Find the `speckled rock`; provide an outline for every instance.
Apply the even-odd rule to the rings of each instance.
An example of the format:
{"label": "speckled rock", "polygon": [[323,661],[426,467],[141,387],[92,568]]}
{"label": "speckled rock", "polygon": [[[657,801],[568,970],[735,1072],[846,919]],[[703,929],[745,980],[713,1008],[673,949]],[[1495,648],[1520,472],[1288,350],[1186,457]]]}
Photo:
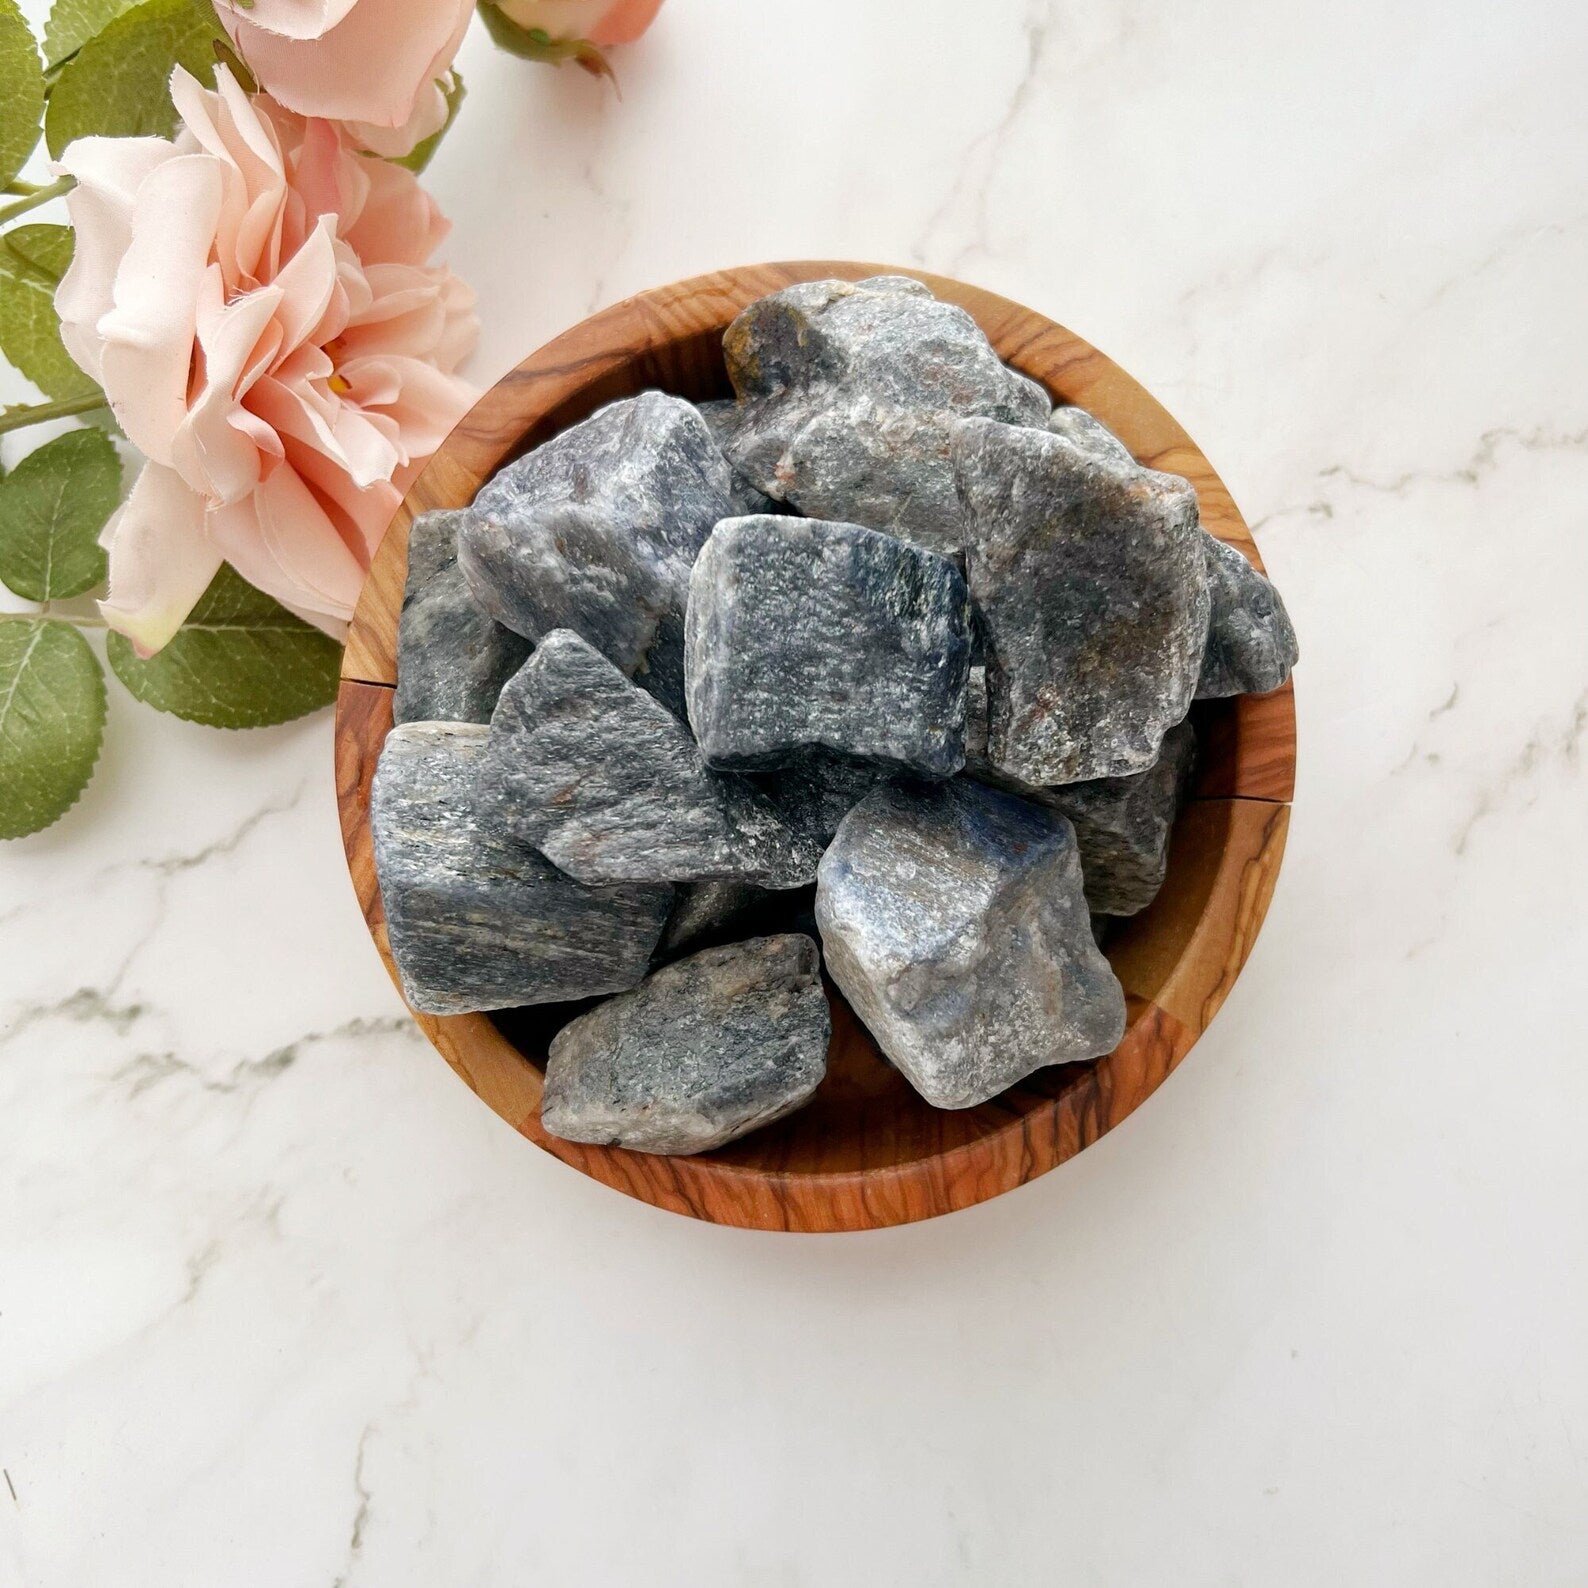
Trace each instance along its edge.
{"label": "speckled rock", "polygon": [[724,520],[703,549],[692,576],[686,633],[688,715],[703,752],[714,765],[753,768],[788,762],[810,747],[901,763],[929,776],[950,776],[963,762],[965,691],[969,659],[969,604],[963,577],[947,560],[857,525],[761,516]]}
{"label": "speckled rock", "polygon": [[[809,889],[772,890],[733,879],[715,879],[681,885],[657,951],[657,958],[672,958],[707,945],[747,935],[738,928],[740,923],[778,913],[779,902],[803,900]],[[799,912],[797,905],[786,912],[791,917]]]}
{"label": "speckled rock", "polygon": [[729,328],[724,343],[728,369],[741,401],[728,452],[734,465],[765,493],[790,502],[808,516],[866,524],[947,554],[957,551],[964,541],[964,518],[954,486],[951,452],[954,418],[975,415],[1016,424],[1042,425],[1052,405],[1042,388],[1004,366],[973,319],[961,308],[937,301],[922,283],[903,277],[878,277],[856,283],[825,281],[795,285],[750,304]]}
{"label": "speckled rock", "polygon": [[709,768],[684,724],[572,630],[554,630],[504,689],[491,723],[489,749],[480,766],[478,786],[483,816],[582,882],[693,880],[730,877],[777,887],[794,887],[812,880],[822,847],[795,834],[748,779]]}
{"label": "speckled rock", "polygon": [[1300,654],[1295,632],[1278,590],[1236,549],[1206,535],[1204,543],[1211,601],[1209,629],[1195,696],[1200,699],[1271,691],[1283,685]]}
{"label": "speckled rock", "polygon": [[1074,831],[1061,814],[965,779],[944,784],[879,788],[847,816],[819,869],[816,912],[828,971],[888,1057],[932,1105],[948,1108],[974,1107],[1045,1065],[1095,1058],[1116,1046],[1126,1026],[1123,991],[1093,940]]}
{"label": "speckled rock", "polygon": [[414,520],[409,537],[407,578],[398,631],[397,680],[393,713],[394,721],[447,720],[487,723],[502,686],[530,654],[530,643],[492,619],[477,605],[457,564],[457,530],[464,513],[442,510],[425,513]]}
{"label": "speckled rock", "polygon": [[[762,492],[730,463],[729,516],[785,512],[784,504]],[[737,402],[731,398],[705,401],[695,404],[721,451],[727,456],[737,424],[739,410]]]}
{"label": "speckled rock", "polygon": [[771,773],[752,774],[752,779],[765,793],[785,822],[820,849],[826,849],[846,814],[880,783],[898,774],[898,767],[885,763],[868,761],[822,749],[801,751],[795,759]]}
{"label": "speckled rock", "polygon": [[1088,905],[1100,917],[1128,916],[1139,912],[1158,894],[1166,871],[1169,834],[1188,787],[1195,757],[1196,737],[1188,718],[1169,730],[1161,743],[1159,759],[1143,773],[1046,787],[1029,785],[999,772],[986,758],[987,706],[984,671],[973,667],[968,695],[966,775],[1061,812],[1073,822],[1079,846]]}
{"label": "speckled rock", "polygon": [[704,950],[655,972],[633,991],[616,997],[566,1026],[550,1045],[542,1110],[544,1129],[564,1139],[663,1154],[704,1153],[785,1116],[806,1102],[824,1076],[830,1031],[829,1011],[819,977],[817,945],[808,937],[784,935]]}
{"label": "speckled rock", "polygon": [[1110,430],[1085,409],[1075,406],[1062,406],[1052,410],[1047,426],[1050,432],[1064,437],[1079,449],[1103,460],[1134,465],[1135,460],[1123,442]]}
{"label": "speckled rock", "polygon": [[1195,492],[1184,479],[1101,458],[1050,432],[971,419],[961,423],[955,442],[956,480],[973,527],[968,579],[984,630],[989,701],[988,760],[1001,771],[1034,786],[1142,772],[1155,762],[1164,732],[1185,716],[1194,694],[1207,632],[1209,596]]}
{"label": "speckled rock", "polygon": [[1190,780],[1195,754],[1195,733],[1188,720],[1171,728],[1164,738],[1158,762],[1148,771],[1132,775],[1067,784],[1043,791],[1034,798],[1067,816],[1074,827],[1080,854],[1085,895],[1090,909],[1101,916],[1124,917],[1136,914],[1153,901],[1162,886],[1167,868],[1170,833]]}
{"label": "speckled rock", "polygon": [[682,637],[690,567],[714,524],[729,512],[730,470],[697,409],[685,400],[649,392],[610,405],[504,468],[482,488],[459,533],[459,561],[476,600],[493,618],[533,641],[557,628],[573,629],[670,707],[682,713]]}
{"label": "speckled rock", "polygon": [[474,785],[489,729],[473,724],[427,722],[398,726],[387,736],[373,783],[370,816],[376,865],[392,953],[406,997],[413,1008],[437,1014],[504,1008],[608,994],[634,986],[643,976],[671,906],[673,889],[665,884],[585,888],[539,855],[480,823]]}

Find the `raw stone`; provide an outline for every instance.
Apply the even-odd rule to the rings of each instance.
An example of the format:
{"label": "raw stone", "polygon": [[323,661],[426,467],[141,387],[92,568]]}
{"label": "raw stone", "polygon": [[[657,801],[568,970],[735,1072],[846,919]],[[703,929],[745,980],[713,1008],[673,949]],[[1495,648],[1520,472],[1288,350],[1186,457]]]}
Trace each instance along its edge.
{"label": "raw stone", "polygon": [[693,404],[653,391],[611,404],[504,468],[482,488],[459,533],[459,560],[477,602],[499,622],[534,641],[556,628],[572,628],[681,716],[683,619],[691,565],[714,524],[729,512],[730,469]]}
{"label": "raw stone", "polygon": [[653,973],[637,989],[609,1001],[565,1027],[550,1045],[542,1110],[544,1129],[562,1139],[668,1154],[706,1152],[783,1117],[806,1102],[824,1076],[831,1021],[820,980],[817,946],[809,937],[786,935],[704,950]]}
{"label": "raw stone", "polygon": [[859,522],[949,555],[964,545],[965,521],[954,487],[951,450],[955,418],[976,415],[1013,424],[1042,425],[1052,402],[1040,386],[1003,365],[975,321],[962,308],[937,301],[923,284],[906,277],[876,277],[854,283],[832,280],[795,285],[750,304],[731,325],[723,340],[728,370],[740,398],[739,416],[728,446],[731,462],[760,489],[813,517]]}
{"label": "raw stone", "polygon": [[397,680],[393,712],[393,721],[448,720],[487,723],[502,687],[528,656],[531,644],[487,615],[476,603],[457,564],[457,534],[463,511],[435,510],[415,518],[409,536],[407,578],[398,631]]}
{"label": "raw stone", "polygon": [[[1195,699],[1217,698],[1246,693],[1265,693],[1282,686],[1298,657],[1297,638],[1277,589],[1236,549],[1209,535],[1204,542],[1210,598],[1209,632]],[[1101,459],[1127,463],[1134,461],[1124,444],[1088,412],[1078,407],[1059,407],[1051,414],[1047,428]]]}
{"label": "raw stone", "polygon": [[1101,458],[1052,433],[972,419],[962,422],[955,441],[956,480],[974,528],[967,572],[984,631],[990,709],[987,756],[997,769],[1032,786],[1143,772],[1156,761],[1163,734],[1186,715],[1193,697],[1207,633],[1209,597],[1195,491],[1184,479]]}
{"label": "raw stone", "polygon": [[1046,425],[1050,432],[1064,437],[1078,448],[1103,460],[1135,465],[1135,461],[1125,444],[1087,410],[1076,406],[1061,406],[1053,410]]}
{"label": "raw stone", "polygon": [[480,823],[474,787],[489,730],[481,725],[426,722],[395,727],[385,741],[373,782],[369,819],[390,947],[408,1003],[415,1009],[442,1014],[553,1002],[623,991],[641,980],[666,920],[674,890],[663,884],[586,888],[538,855]]}
{"label": "raw stone", "polygon": [[1187,720],[1165,734],[1158,763],[1143,773],[1061,785],[1041,792],[1036,799],[1068,817],[1077,835],[1087,905],[1096,914],[1123,918],[1140,912],[1159,894],[1167,871],[1169,838],[1193,769],[1196,742],[1193,728]]}
{"label": "raw stone", "polygon": [[1157,894],[1166,875],[1169,836],[1189,784],[1195,758],[1196,734],[1188,718],[1169,730],[1163,740],[1158,761],[1144,773],[1036,788],[999,773],[985,758],[987,701],[983,668],[972,668],[969,692],[966,775],[1056,810],[1068,817],[1076,830],[1088,906],[1096,916],[1130,916],[1145,908]]}
{"label": "raw stone", "polygon": [[478,773],[479,798],[485,818],[583,883],[733,878],[784,888],[813,881],[822,846],[792,833],[760,791],[744,777],[711,770],[679,718],[629,680],[588,642],[570,630],[554,630],[504,689],[492,719],[489,746]]}
{"label": "raw stone", "polygon": [[800,908],[793,901],[804,901],[810,889],[772,890],[732,879],[703,881],[682,885],[657,950],[658,958],[670,958],[744,933],[737,928],[748,919],[779,913],[780,904],[789,904],[788,915],[792,918]]}
{"label": "raw stone", "polygon": [[[729,516],[783,512],[783,504],[761,491],[730,463]],[[736,401],[730,398],[698,402],[696,406],[721,451],[727,456],[738,418],[739,407]]]}
{"label": "raw stone", "polygon": [[880,783],[897,774],[898,768],[813,747],[804,751],[773,773],[752,774],[752,780],[763,790],[785,822],[820,850],[825,850],[847,813]]}
{"label": "raw stone", "polygon": [[1283,685],[1300,654],[1295,632],[1279,592],[1237,549],[1206,535],[1204,545],[1211,601],[1209,630],[1195,697],[1202,699],[1271,691]]}
{"label": "raw stone", "polygon": [[1113,1049],[1124,1032],[1123,990],[1093,940],[1074,832],[1062,815],[964,779],[945,784],[879,788],[848,815],[819,869],[816,913],[829,973],[883,1050],[928,1102],[942,1108],[978,1105],[1045,1065],[1092,1059]]}
{"label": "raw stone", "polygon": [[964,579],[947,560],[860,526],[763,515],[726,520],[716,528],[698,559],[691,582],[685,660],[689,719],[706,758],[714,765],[756,768],[788,762],[813,747],[908,765],[927,776],[951,776],[963,762],[965,691],[969,660],[969,605]]}

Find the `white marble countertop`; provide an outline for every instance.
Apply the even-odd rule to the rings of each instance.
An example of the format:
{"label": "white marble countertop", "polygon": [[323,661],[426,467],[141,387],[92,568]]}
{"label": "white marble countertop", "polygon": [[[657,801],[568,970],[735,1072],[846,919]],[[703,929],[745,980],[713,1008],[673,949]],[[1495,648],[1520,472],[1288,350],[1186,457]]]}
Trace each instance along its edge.
{"label": "white marble countertop", "polygon": [[935,0],[671,0],[651,38],[621,58],[624,96],[493,53],[477,27],[462,56],[471,99],[431,173],[489,328],[474,370],[487,381],[553,333],[629,291],[726,264],[800,255],[872,258],[956,274],[1028,303],[1096,342],[1164,400],[1208,452],[1243,507],[1300,629],[1300,773],[1288,854],[1266,930],[1217,1024],[1147,1106],[1083,1156],[1011,1196],[929,1224],[858,1236],[782,1238],[695,1224],[614,1194],[522,1142],[463,1087],[409,1025],[361,925],[336,839],[329,717],[228,737],[113,700],[105,760],[86,798],[55,830],[0,849],[0,1575],[4,1588],[392,1588],[916,1584],[1581,1584],[1588,1557],[1588,1043],[1582,1028],[1588,882],[1588,195],[1588,12],[1566,0],[956,4]]}

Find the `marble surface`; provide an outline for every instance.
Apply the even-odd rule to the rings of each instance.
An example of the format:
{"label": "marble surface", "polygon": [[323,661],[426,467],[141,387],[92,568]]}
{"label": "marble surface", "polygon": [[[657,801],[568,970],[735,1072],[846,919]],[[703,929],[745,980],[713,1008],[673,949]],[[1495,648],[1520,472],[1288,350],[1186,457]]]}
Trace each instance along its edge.
{"label": "marble surface", "polygon": [[795,1239],[714,1229],[621,1198],[524,1144],[461,1085],[410,1027],[362,929],[336,841],[328,718],[232,737],[153,715],[116,693],[100,776],[64,823],[0,851],[0,1575],[4,1588],[392,1588],[726,1584],[1580,1584],[1588,1553],[1587,1053],[1576,986],[1587,971],[1588,197],[1587,12],[1563,0],[1147,4],[861,0],[671,0],[651,38],[621,58],[624,98],[466,43],[467,115],[432,169],[491,330],[474,367],[483,381],[572,321],[632,290],[724,264],[825,253],[919,265],[968,277],[1067,322],[1146,382],[1199,439],[1247,512],[1302,635],[1300,774],[1289,851],[1267,928],[1222,1015],[1180,1071],[1117,1133],[1029,1188],[942,1221],[870,1235]]}

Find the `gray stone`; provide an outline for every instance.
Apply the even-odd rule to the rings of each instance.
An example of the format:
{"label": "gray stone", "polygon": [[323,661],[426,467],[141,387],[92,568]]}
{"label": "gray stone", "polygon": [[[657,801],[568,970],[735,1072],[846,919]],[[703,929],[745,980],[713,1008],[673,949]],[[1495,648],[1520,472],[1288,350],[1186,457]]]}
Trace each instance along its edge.
{"label": "gray stone", "polygon": [[820,866],[816,910],[828,971],[884,1052],[928,1101],[941,1108],[977,1106],[1043,1066],[1092,1059],[1115,1047],[1125,1030],[1124,992],[1093,940],[1074,831],[1060,814],[963,778],[946,784],[879,788],[848,815]]}
{"label": "gray stone", "polygon": [[[784,504],[762,492],[730,463],[729,516],[785,512]],[[738,421],[739,404],[730,398],[698,402],[696,406],[721,451],[727,456]]]}
{"label": "gray stone", "polygon": [[1144,771],[1155,762],[1164,732],[1185,716],[1193,697],[1207,632],[1209,597],[1195,493],[1188,481],[1081,451],[1063,436],[971,418],[960,425],[955,444],[956,481],[973,525],[968,578],[984,630],[989,701],[988,758],[999,771],[1036,786]]}
{"label": "gray stone", "polygon": [[1002,773],[986,759],[987,701],[983,669],[972,668],[968,699],[966,775],[1056,810],[1070,819],[1077,835],[1089,907],[1099,916],[1128,916],[1139,912],[1157,895],[1166,873],[1169,833],[1187,790],[1195,758],[1196,737],[1188,718],[1167,731],[1157,760],[1147,772],[1046,787],[1029,785]]}
{"label": "gray stone", "polygon": [[734,935],[737,923],[776,908],[776,901],[803,895],[805,890],[775,891],[730,878],[691,883],[681,886],[658,948],[658,957],[670,957]]}
{"label": "gray stone", "polygon": [[1158,763],[1143,773],[1061,785],[1041,792],[1034,798],[1067,816],[1074,827],[1080,855],[1086,899],[1093,913],[1114,917],[1133,916],[1151,903],[1161,888],[1167,870],[1169,837],[1190,780],[1195,754],[1195,732],[1187,720],[1165,734]]}
{"label": "gray stone", "polygon": [[1077,406],[1061,406],[1053,410],[1046,425],[1049,431],[1064,437],[1079,449],[1103,460],[1134,465],[1135,461],[1125,444],[1089,412]]}
{"label": "gray stone", "polygon": [[774,772],[752,775],[753,780],[762,788],[783,820],[820,850],[826,849],[846,814],[880,783],[896,775],[899,768],[883,763],[868,761],[822,749],[808,749]]}
{"label": "gray stone", "polygon": [[800,838],[781,820],[766,797],[745,778],[709,768],[683,722],[628,679],[594,647],[571,630],[554,630],[504,689],[491,723],[489,749],[481,764],[477,786],[484,817],[582,882],[694,880],[725,877],[791,888],[813,880],[822,845]]}
{"label": "gray stone", "polygon": [[694,567],[686,628],[686,670],[689,717],[702,750],[714,765],[756,768],[792,760],[809,747],[901,763],[930,776],[950,776],[963,762],[965,692],[969,658],[969,604],[963,577],[947,560],[857,525],[759,516],[726,520],[716,528]]}
{"label": "gray stone", "polygon": [[951,453],[954,418],[975,415],[1011,423],[1042,425],[1052,404],[1040,386],[1004,366],[973,319],[961,308],[937,301],[923,284],[905,277],[878,277],[856,283],[825,281],[796,285],[752,303],[732,324],[723,340],[728,370],[740,398],[739,416],[728,446],[731,460],[757,487],[810,516],[861,523],[950,555],[964,544],[964,518],[954,487]]}
{"label": "gray stone", "polygon": [[373,783],[370,816],[376,865],[392,954],[406,997],[413,1008],[437,1014],[504,1008],[607,994],[632,987],[642,978],[669,911],[673,890],[665,884],[586,888],[531,851],[480,822],[474,784],[489,732],[480,725],[428,722],[395,727],[385,741]]}
{"label": "gray stone", "polygon": [[1272,583],[1249,562],[1239,550],[1206,535],[1204,543],[1211,601],[1210,627],[1195,696],[1200,699],[1272,691],[1284,684],[1299,655],[1298,640],[1282,599]]}
{"label": "gray stone", "polygon": [[421,514],[412,524],[409,540],[407,578],[398,631],[397,678],[393,715],[396,724],[425,719],[487,723],[502,686],[524,661],[532,648],[526,640],[493,620],[477,605],[457,564],[457,531],[463,512],[440,510]]}
{"label": "gray stone", "polygon": [[831,1024],[814,941],[789,934],[704,950],[653,973],[636,990],[618,996],[563,1028],[550,1046],[542,1111],[544,1129],[563,1139],[665,1154],[707,1152],[793,1112],[809,1099],[824,1075]]}
{"label": "gray stone", "polygon": [[978,664],[969,668],[967,685],[966,773],[995,781],[994,770],[987,758],[989,725],[989,707],[985,664]]}
{"label": "gray stone", "polygon": [[577,631],[626,673],[681,714],[683,620],[691,565],[714,524],[729,512],[730,470],[698,411],[685,400],[649,391],[610,405],[504,468],[481,490],[459,533],[459,561],[476,600],[492,617],[533,641],[559,627]]}

